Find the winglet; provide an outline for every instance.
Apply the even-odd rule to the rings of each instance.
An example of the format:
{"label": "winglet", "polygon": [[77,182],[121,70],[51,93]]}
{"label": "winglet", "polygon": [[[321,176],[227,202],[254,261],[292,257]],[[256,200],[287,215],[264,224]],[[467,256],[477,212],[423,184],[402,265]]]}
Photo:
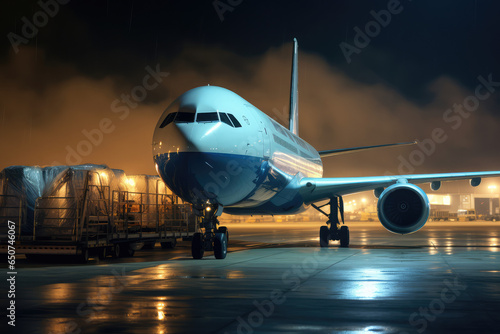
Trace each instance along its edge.
{"label": "winglet", "polygon": [[291,77],[290,94],[290,99],[289,122],[289,130],[293,133],[298,136],[299,125],[298,112],[298,70],[297,66],[298,60],[298,43],[296,38],[294,38],[293,52],[292,65]]}

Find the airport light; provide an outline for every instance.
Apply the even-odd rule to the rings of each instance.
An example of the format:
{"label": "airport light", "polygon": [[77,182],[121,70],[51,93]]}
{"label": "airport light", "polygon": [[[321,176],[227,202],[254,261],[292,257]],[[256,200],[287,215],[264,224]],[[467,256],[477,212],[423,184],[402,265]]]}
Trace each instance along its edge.
{"label": "airport light", "polygon": [[497,189],[497,186],[492,184],[493,185],[489,185],[488,188],[492,193]]}

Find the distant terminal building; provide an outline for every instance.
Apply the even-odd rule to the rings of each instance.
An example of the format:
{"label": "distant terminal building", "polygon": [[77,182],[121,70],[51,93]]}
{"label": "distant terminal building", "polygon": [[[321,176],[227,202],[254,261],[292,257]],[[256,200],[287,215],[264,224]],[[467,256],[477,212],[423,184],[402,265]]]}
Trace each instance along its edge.
{"label": "distant terminal building", "polygon": [[432,208],[438,210],[445,210],[451,212],[459,212],[471,210],[474,210],[479,217],[500,214],[500,207],[499,194],[497,193],[484,194],[478,193],[469,193],[467,194],[428,194],[429,200]]}

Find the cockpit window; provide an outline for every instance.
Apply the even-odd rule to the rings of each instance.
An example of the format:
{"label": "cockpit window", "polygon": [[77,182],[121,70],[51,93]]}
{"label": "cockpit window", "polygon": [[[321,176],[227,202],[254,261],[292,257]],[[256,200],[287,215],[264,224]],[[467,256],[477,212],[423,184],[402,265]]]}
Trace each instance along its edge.
{"label": "cockpit window", "polygon": [[234,115],[227,113],[219,112],[200,112],[196,114],[192,112],[187,112],[177,111],[179,112],[174,112],[167,115],[161,124],[160,129],[165,127],[172,122],[177,123],[194,123],[196,115],[196,122],[202,122],[200,123],[211,122],[222,122],[236,128],[241,127],[241,125]]}
{"label": "cockpit window", "polygon": [[185,122],[190,123],[194,122],[195,117],[195,113],[189,112],[177,112],[177,115],[174,122],[176,123],[180,123]]}
{"label": "cockpit window", "polygon": [[169,124],[173,121],[177,113],[175,112],[168,114],[167,116],[162,123],[161,122],[160,128],[163,128]]}
{"label": "cockpit window", "polygon": [[221,122],[225,123],[232,127],[234,127],[234,126],[230,120],[226,113],[221,112],[219,113]]}
{"label": "cockpit window", "polygon": [[179,123],[190,123],[194,122],[195,117],[195,113],[187,112],[174,112],[167,115],[167,116],[161,124],[159,128],[163,128],[172,122]]}
{"label": "cockpit window", "polygon": [[234,115],[230,114],[228,114],[228,115],[235,127],[241,127],[241,126],[240,122],[236,119]]}
{"label": "cockpit window", "polygon": [[217,112],[208,112],[206,113],[197,113],[197,116],[196,121],[199,122],[217,122],[219,121],[218,114]]}

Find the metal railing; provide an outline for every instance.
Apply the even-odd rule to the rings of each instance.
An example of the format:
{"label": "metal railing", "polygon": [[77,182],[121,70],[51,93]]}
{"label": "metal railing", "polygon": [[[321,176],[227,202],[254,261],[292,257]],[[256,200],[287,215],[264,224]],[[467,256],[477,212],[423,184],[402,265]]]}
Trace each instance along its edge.
{"label": "metal railing", "polygon": [[77,240],[78,225],[80,217],[80,204],[76,197],[65,197],[47,196],[37,198],[34,213],[33,236],[33,241],[37,238],[48,239],[64,239]]}
{"label": "metal railing", "polygon": [[[190,204],[178,204],[179,200],[175,195],[158,193],[158,189],[152,193],[145,193],[113,190],[92,178],[93,172],[89,172],[86,176],[83,188],[73,190],[70,196],[45,196],[36,198],[33,216],[27,216],[27,205],[23,199],[12,195],[0,195],[0,236],[4,233],[7,238],[7,220],[16,220],[20,240],[46,242],[81,242],[87,245],[94,242],[101,244],[117,238],[132,238],[137,239],[157,237],[164,238],[179,236],[183,233],[193,232],[193,228],[188,219],[191,215],[192,210]],[[65,189],[63,193],[68,194]]]}
{"label": "metal railing", "polygon": [[113,215],[112,220],[117,232],[124,233],[128,236],[131,233],[137,233],[142,237],[143,233],[152,231],[161,233],[165,237],[167,232],[188,232],[188,216],[192,207],[187,204],[176,204],[176,197],[172,195],[160,194],[151,193],[153,194],[123,191],[113,191],[113,196],[112,211]]}

